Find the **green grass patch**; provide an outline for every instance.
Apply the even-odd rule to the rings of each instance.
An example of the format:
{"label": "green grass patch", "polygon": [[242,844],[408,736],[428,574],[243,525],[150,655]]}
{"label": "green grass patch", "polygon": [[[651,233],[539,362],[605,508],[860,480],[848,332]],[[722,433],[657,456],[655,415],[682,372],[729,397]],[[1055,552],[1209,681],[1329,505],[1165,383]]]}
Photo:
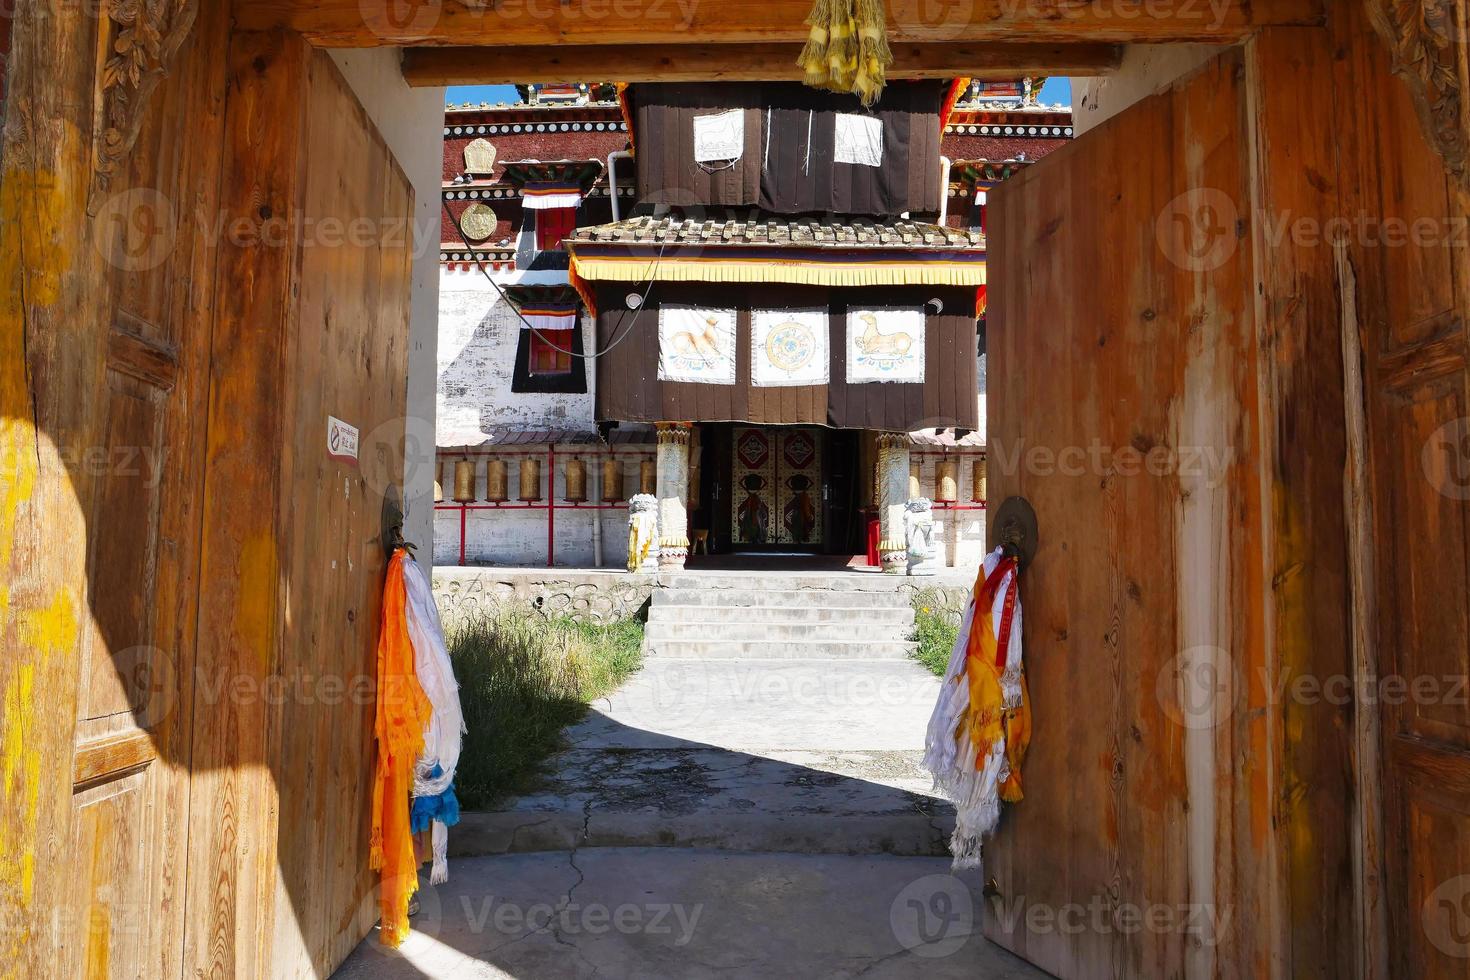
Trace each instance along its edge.
{"label": "green grass patch", "polygon": [[467,729],[456,775],[456,792],[464,809],[485,809],[508,795],[532,789],[543,762],[563,745],[562,728],[582,718],[592,701],[612,691],[641,666],[642,623],[632,619],[601,626],[566,619],[554,620],[523,614],[467,621],[450,630],[448,644],[457,680]]}
{"label": "green grass patch", "polygon": [[917,645],[914,655],[919,662],[937,676],[943,677],[958,635],[959,624],[953,613],[942,605],[942,599],[936,594],[930,594],[928,590],[922,590],[915,594],[914,603],[915,618],[914,635]]}

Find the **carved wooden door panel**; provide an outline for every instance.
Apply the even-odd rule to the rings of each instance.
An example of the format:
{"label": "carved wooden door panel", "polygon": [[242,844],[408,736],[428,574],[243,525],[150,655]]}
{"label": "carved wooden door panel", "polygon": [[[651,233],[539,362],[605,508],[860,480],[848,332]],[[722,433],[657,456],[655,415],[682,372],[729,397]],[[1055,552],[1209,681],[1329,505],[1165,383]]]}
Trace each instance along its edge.
{"label": "carved wooden door panel", "polygon": [[[1007,809],[985,851],[985,934],[1060,978],[1213,975],[1218,916],[1207,873],[1229,859],[1212,835],[1217,782],[1228,770],[1213,753],[1227,738],[1226,720],[1194,715],[1193,685],[1217,666],[1243,662],[1248,638],[1230,632],[1232,583],[1250,561],[1241,555],[1251,492],[1249,372],[1234,369],[1251,358],[1250,257],[1232,225],[1210,218],[1211,193],[1246,201],[1247,153],[1239,131],[1240,57],[1232,51],[1185,81],[1124,111],[1000,185],[990,197],[989,472],[993,502],[1019,494],[1032,503],[1040,525],[1040,548],[1021,578],[1025,652],[1035,729],[1023,772],[1024,801]],[[1229,247],[1211,255],[1209,237],[1174,234],[1178,226],[1221,227]],[[1146,909],[1167,910],[1167,920],[1132,929],[1123,918]]]}
{"label": "carved wooden door panel", "polygon": [[199,12],[193,48],[188,46],[141,110],[138,137],[127,156],[95,160],[91,234],[104,260],[100,304],[106,335],[103,372],[88,440],[73,447],[68,464],[87,518],[87,600],[71,764],[73,819],[56,866],[43,871],[70,882],[70,892],[52,922],[60,976],[172,976],[180,974],[184,929],[198,574],[215,242],[208,239],[220,175],[224,67],[220,55],[228,12]]}
{"label": "carved wooden door panel", "polygon": [[[1353,97],[1345,111],[1357,119],[1374,120],[1343,153],[1347,168],[1345,214],[1367,216],[1374,234],[1352,239],[1367,428],[1367,472],[1375,556],[1370,607],[1376,606],[1377,683],[1358,693],[1364,711],[1380,711],[1381,762],[1388,970],[1393,977],[1465,977],[1470,970],[1470,705],[1465,686],[1470,667],[1470,399],[1466,323],[1470,313],[1470,258],[1466,246],[1466,194],[1421,133],[1409,87],[1389,72],[1389,55],[1372,37],[1354,37],[1343,89]],[[1464,57],[1464,41],[1436,53],[1451,60]],[[1416,231],[1393,238],[1393,222]]]}

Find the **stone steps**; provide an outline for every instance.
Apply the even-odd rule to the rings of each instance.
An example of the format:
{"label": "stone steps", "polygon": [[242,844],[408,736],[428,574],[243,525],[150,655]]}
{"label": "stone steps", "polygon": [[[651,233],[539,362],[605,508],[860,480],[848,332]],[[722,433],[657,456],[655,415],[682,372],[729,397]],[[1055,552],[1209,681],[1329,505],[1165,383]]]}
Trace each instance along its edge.
{"label": "stone steps", "polygon": [[910,606],[873,608],[837,608],[808,605],[781,606],[777,605],[746,606],[698,605],[677,605],[662,602],[650,606],[648,620],[650,627],[659,623],[688,621],[711,625],[761,623],[776,625],[818,625],[842,623],[864,627],[902,627],[906,633],[913,623],[914,615]]}
{"label": "stone steps", "polygon": [[744,607],[799,607],[825,609],[906,609],[911,607],[906,593],[830,589],[783,589],[751,588],[747,579],[743,588],[670,587],[654,590],[654,605]]}
{"label": "stone steps", "polygon": [[910,658],[917,645],[911,641],[778,641],[664,640],[655,645],[645,641],[645,656],[675,659],[712,659],[729,660],[754,659],[871,660],[905,660]]}
{"label": "stone steps", "polygon": [[910,657],[915,645],[910,639],[914,617],[908,593],[883,576],[778,575],[765,578],[722,576],[717,573],[672,573],[653,594],[644,646],[646,656],[671,659],[754,660],[898,660]]}
{"label": "stone steps", "polygon": [[862,593],[878,596],[895,596],[907,602],[906,596],[916,585],[929,584],[923,580],[893,575],[817,572],[776,572],[768,573],[697,571],[660,571],[658,581],[661,587],[672,590],[681,589],[780,592],[801,591],[837,594]]}
{"label": "stone steps", "polygon": [[[879,623],[836,620],[814,623],[753,621],[749,619],[712,622],[697,614],[683,619],[662,618],[648,623],[645,633],[646,641],[652,649],[663,643],[685,641],[695,637],[704,637],[722,642],[811,643],[841,642],[862,643],[882,643],[905,642],[908,638],[909,626],[897,622]],[[690,613],[698,613],[699,609],[689,609]]]}

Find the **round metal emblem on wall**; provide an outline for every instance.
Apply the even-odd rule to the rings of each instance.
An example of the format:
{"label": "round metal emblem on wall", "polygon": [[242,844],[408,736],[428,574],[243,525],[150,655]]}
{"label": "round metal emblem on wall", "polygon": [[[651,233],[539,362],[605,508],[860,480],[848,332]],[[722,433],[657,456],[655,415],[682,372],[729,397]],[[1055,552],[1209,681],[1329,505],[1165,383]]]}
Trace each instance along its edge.
{"label": "round metal emblem on wall", "polygon": [[494,210],[482,203],[474,203],[465,209],[460,216],[459,224],[466,238],[478,241],[488,239],[493,236],[498,222]]}

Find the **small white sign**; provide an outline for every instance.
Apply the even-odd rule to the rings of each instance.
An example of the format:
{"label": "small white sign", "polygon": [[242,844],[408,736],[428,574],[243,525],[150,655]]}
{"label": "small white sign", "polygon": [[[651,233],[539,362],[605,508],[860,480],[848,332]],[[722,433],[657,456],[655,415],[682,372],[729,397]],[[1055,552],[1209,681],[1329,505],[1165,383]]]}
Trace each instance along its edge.
{"label": "small white sign", "polygon": [[835,122],[834,162],[877,167],[881,165],[883,152],[883,129],[881,120],[875,117],[855,114],[836,114]]}
{"label": "small white sign", "polygon": [[330,457],[355,463],[358,459],[359,445],[359,429],[329,414],[327,430],[327,446]]}
{"label": "small white sign", "polygon": [[693,117],[693,130],[694,160],[701,163],[719,162],[739,159],[743,155],[744,113],[739,108],[726,111]]}

